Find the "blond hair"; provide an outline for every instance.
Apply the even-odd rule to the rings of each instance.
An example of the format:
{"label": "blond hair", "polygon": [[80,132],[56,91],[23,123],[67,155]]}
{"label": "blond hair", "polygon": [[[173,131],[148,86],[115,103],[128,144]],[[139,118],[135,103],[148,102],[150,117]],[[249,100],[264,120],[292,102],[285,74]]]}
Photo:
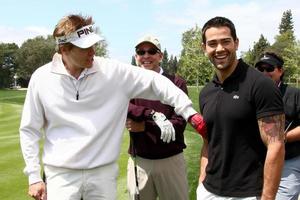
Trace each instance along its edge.
{"label": "blond hair", "polygon": [[[80,14],[72,14],[67,16],[66,16],[61,19],[56,26],[53,32],[53,36],[54,38],[67,35],[85,26],[93,24],[93,22],[92,17],[89,16],[85,17]],[[73,47],[73,44],[69,43],[65,43],[67,44],[63,44],[57,45],[56,49],[60,54],[60,47],[63,46],[64,46],[70,49]]]}

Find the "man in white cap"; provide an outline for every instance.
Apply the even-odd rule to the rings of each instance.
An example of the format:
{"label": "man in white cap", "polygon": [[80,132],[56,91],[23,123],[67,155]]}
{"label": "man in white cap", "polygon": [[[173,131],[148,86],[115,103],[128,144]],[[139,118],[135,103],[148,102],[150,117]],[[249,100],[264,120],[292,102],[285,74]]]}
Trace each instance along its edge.
{"label": "man in white cap", "polygon": [[[190,99],[170,81],[157,73],[108,59],[95,56],[95,44],[102,39],[94,31],[92,18],[79,15],[70,15],[61,19],[55,28],[53,35],[56,39],[58,52],[53,57],[51,62],[39,68],[32,74],[24,105],[20,127],[20,139],[21,147],[26,166],[24,170],[29,179],[29,189],[28,194],[37,200],[78,200],[82,198],[86,200],[115,200],[118,171],[117,161],[119,154],[129,101],[134,98],[142,98],[159,100],[174,107],[176,112],[190,122],[200,134],[205,135],[206,131],[206,126],[201,115],[194,110]],[[41,177],[40,147],[38,142],[44,137],[42,161],[46,178],[47,188]],[[172,131],[162,121],[160,129],[164,135],[172,135]]]}
{"label": "man in white cap", "polygon": [[[130,133],[131,138],[130,143],[129,152],[131,156],[128,161],[127,181],[130,198],[134,200],[136,196],[140,196],[140,199],[145,200],[167,199],[188,200],[188,184],[186,168],[186,164],[184,158],[183,151],[186,147],[184,140],[184,132],[186,125],[185,119],[177,114],[172,106],[166,105],[158,101],[142,99],[132,99],[129,105],[128,116],[126,126]],[[139,39],[135,47],[135,55],[136,63],[142,68],[151,70],[166,77],[174,83],[179,88],[187,94],[186,81],[176,75],[171,75],[166,72],[159,66],[163,56],[160,43],[157,37],[150,35],[146,35]],[[172,137],[168,137],[160,131],[158,120],[164,121],[166,126],[172,131]],[[150,114],[153,110],[160,113],[153,119]]]}

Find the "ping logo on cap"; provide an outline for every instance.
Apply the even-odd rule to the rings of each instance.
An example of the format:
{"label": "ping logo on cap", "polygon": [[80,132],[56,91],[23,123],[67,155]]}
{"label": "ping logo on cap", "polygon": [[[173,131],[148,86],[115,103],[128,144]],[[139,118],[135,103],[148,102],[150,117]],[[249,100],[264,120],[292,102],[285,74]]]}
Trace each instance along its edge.
{"label": "ping logo on cap", "polygon": [[91,26],[86,26],[76,31],[79,38],[83,35],[87,35],[93,32],[93,27]]}
{"label": "ping logo on cap", "polygon": [[84,37],[88,36],[92,33],[94,33],[94,29],[92,25],[87,25],[67,35],[62,36],[58,37],[56,37],[56,43],[59,44],[64,44],[70,42],[72,43],[73,42]]}
{"label": "ping logo on cap", "polygon": [[82,27],[71,33],[70,34],[58,37],[56,37],[56,42],[58,45],[67,43],[71,43],[76,46],[80,48],[88,48],[92,46],[104,38],[101,37],[94,32],[96,32],[92,25],[88,25],[83,27]]}

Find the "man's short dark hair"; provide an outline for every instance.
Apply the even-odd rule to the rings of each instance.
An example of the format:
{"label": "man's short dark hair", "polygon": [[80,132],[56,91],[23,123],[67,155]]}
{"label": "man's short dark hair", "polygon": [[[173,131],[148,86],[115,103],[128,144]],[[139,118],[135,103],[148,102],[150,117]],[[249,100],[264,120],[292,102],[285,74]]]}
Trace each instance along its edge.
{"label": "man's short dark hair", "polygon": [[205,34],[207,30],[208,29],[212,27],[222,27],[224,26],[229,28],[231,33],[231,35],[235,42],[236,38],[237,40],[236,30],[234,25],[231,20],[228,19],[224,17],[223,17],[218,16],[211,19],[205,23],[202,29],[202,42],[205,43],[206,43],[206,38]]}

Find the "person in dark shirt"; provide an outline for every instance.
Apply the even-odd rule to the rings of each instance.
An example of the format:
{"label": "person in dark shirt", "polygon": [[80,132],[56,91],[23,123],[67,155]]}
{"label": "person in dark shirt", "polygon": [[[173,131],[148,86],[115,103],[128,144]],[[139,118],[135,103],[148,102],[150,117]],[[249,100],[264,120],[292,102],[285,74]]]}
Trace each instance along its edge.
{"label": "person in dark shirt", "polygon": [[[174,108],[161,102],[142,99],[133,99],[129,106],[126,126],[130,133],[131,139],[129,149],[129,153],[131,156],[128,161],[128,166],[127,181],[130,198],[134,199],[138,192],[141,200],[148,200],[165,199],[188,200],[188,185],[186,169],[186,165],[183,154],[183,149],[187,147],[184,142],[184,132],[186,125],[186,121],[180,116],[175,113]],[[185,80],[175,75],[171,75],[167,73],[160,67],[160,63],[163,57],[159,40],[155,37],[151,35],[144,35],[137,43],[135,48],[136,52],[135,58],[138,65],[143,68],[157,72],[171,80],[174,84],[187,94],[187,88]],[[167,135],[163,133],[162,128],[157,121],[164,121],[164,128],[171,131]]]}
{"label": "person in dark shirt", "polygon": [[300,89],[292,87],[284,82],[283,78],[284,76],[284,62],[281,56],[275,52],[267,51],[261,55],[259,61],[255,65],[256,69],[262,72],[265,76],[269,77],[274,81],[276,85],[281,91],[284,105],[286,123],[285,124],[285,132],[286,136],[285,141],[286,141],[285,148],[286,153],[285,156],[285,161],[283,169],[280,183],[276,198],[278,200],[297,200],[299,196],[300,188]]}
{"label": "person in dark shirt", "polygon": [[202,46],[205,53],[215,68],[215,76],[201,91],[199,98],[200,109],[207,124],[207,137],[205,138],[201,153],[201,161],[199,183],[197,190],[197,200],[217,199],[234,200],[249,199],[274,199],[278,188],[282,168],[284,161],[284,114],[283,105],[280,92],[271,80],[253,68],[248,66],[242,59],[237,59],[236,53],[239,43],[234,24],[228,19],[224,17],[214,17],[205,23],[202,29]]}

